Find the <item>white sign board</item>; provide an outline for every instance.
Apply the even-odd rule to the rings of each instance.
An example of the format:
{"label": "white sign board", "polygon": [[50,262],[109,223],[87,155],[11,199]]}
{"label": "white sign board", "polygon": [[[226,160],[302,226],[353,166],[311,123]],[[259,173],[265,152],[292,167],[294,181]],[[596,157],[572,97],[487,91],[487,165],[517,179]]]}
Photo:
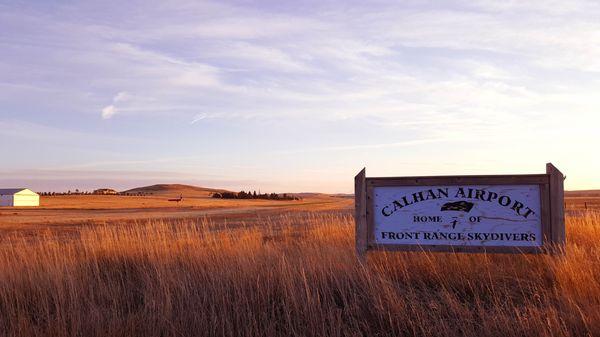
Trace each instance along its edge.
{"label": "white sign board", "polygon": [[539,185],[458,185],[456,186],[386,186],[374,187],[372,192],[374,236],[375,244],[434,245],[467,246],[523,246],[537,247],[542,246],[541,198]]}
{"label": "white sign board", "polygon": [[365,168],[355,176],[355,230],[356,248],[359,258],[364,259],[368,251],[423,251],[481,253],[540,253],[563,254],[566,241],[564,219],[564,176],[553,164],[547,163],[545,174],[445,176],[381,177],[367,177]]}

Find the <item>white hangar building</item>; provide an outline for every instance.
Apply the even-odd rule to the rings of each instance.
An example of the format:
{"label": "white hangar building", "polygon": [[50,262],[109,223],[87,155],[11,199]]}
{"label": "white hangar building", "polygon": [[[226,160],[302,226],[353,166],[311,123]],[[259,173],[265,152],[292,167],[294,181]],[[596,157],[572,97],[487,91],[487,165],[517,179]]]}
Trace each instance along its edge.
{"label": "white hangar building", "polygon": [[11,189],[0,189],[0,206],[39,206],[39,195],[31,190],[24,188],[13,188]]}

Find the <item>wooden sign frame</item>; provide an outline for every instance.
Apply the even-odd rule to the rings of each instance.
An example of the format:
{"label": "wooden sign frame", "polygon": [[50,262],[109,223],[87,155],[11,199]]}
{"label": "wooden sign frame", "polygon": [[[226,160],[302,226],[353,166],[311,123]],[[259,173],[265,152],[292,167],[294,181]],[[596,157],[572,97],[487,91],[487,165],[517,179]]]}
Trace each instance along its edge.
{"label": "wooden sign frame", "polygon": [[[416,251],[461,252],[518,253],[564,253],[565,237],[564,206],[564,189],[563,182],[565,178],[561,172],[549,162],[546,166],[546,174],[508,175],[452,176],[398,177],[366,177],[366,169],[361,170],[355,177],[355,233],[357,254],[361,259],[365,258],[367,251]],[[538,247],[528,246],[477,246],[443,245],[389,244],[377,244],[374,236],[373,188],[383,186],[431,186],[434,185],[540,185],[540,195],[542,234],[542,246]]]}

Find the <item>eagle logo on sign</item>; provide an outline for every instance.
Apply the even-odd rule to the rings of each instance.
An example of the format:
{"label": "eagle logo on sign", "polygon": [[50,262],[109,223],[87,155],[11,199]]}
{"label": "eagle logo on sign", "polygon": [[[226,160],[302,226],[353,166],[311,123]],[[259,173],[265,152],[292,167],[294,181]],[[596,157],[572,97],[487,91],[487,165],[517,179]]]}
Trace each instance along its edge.
{"label": "eagle logo on sign", "polygon": [[461,211],[467,213],[473,208],[474,205],[475,204],[467,201],[459,201],[457,202],[450,202],[446,203],[441,207],[441,211]]}

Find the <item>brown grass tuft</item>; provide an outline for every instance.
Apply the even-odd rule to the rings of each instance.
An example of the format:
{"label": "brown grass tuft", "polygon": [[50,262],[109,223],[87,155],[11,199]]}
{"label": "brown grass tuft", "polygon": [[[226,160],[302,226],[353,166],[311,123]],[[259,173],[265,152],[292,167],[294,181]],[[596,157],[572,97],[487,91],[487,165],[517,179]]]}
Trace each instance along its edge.
{"label": "brown grass tuft", "polygon": [[568,219],[568,244],[566,258],[553,258],[549,256],[417,253],[380,253],[371,255],[366,266],[357,263],[353,246],[353,220],[349,215],[314,214],[288,215],[265,220],[265,226],[216,230],[209,221],[149,222],[137,225],[82,228],[75,236],[67,238],[51,233],[30,237],[15,235],[2,241],[0,253],[0,333],[10,336],[393,336],[600,336],[600,213],[588,213]]}

